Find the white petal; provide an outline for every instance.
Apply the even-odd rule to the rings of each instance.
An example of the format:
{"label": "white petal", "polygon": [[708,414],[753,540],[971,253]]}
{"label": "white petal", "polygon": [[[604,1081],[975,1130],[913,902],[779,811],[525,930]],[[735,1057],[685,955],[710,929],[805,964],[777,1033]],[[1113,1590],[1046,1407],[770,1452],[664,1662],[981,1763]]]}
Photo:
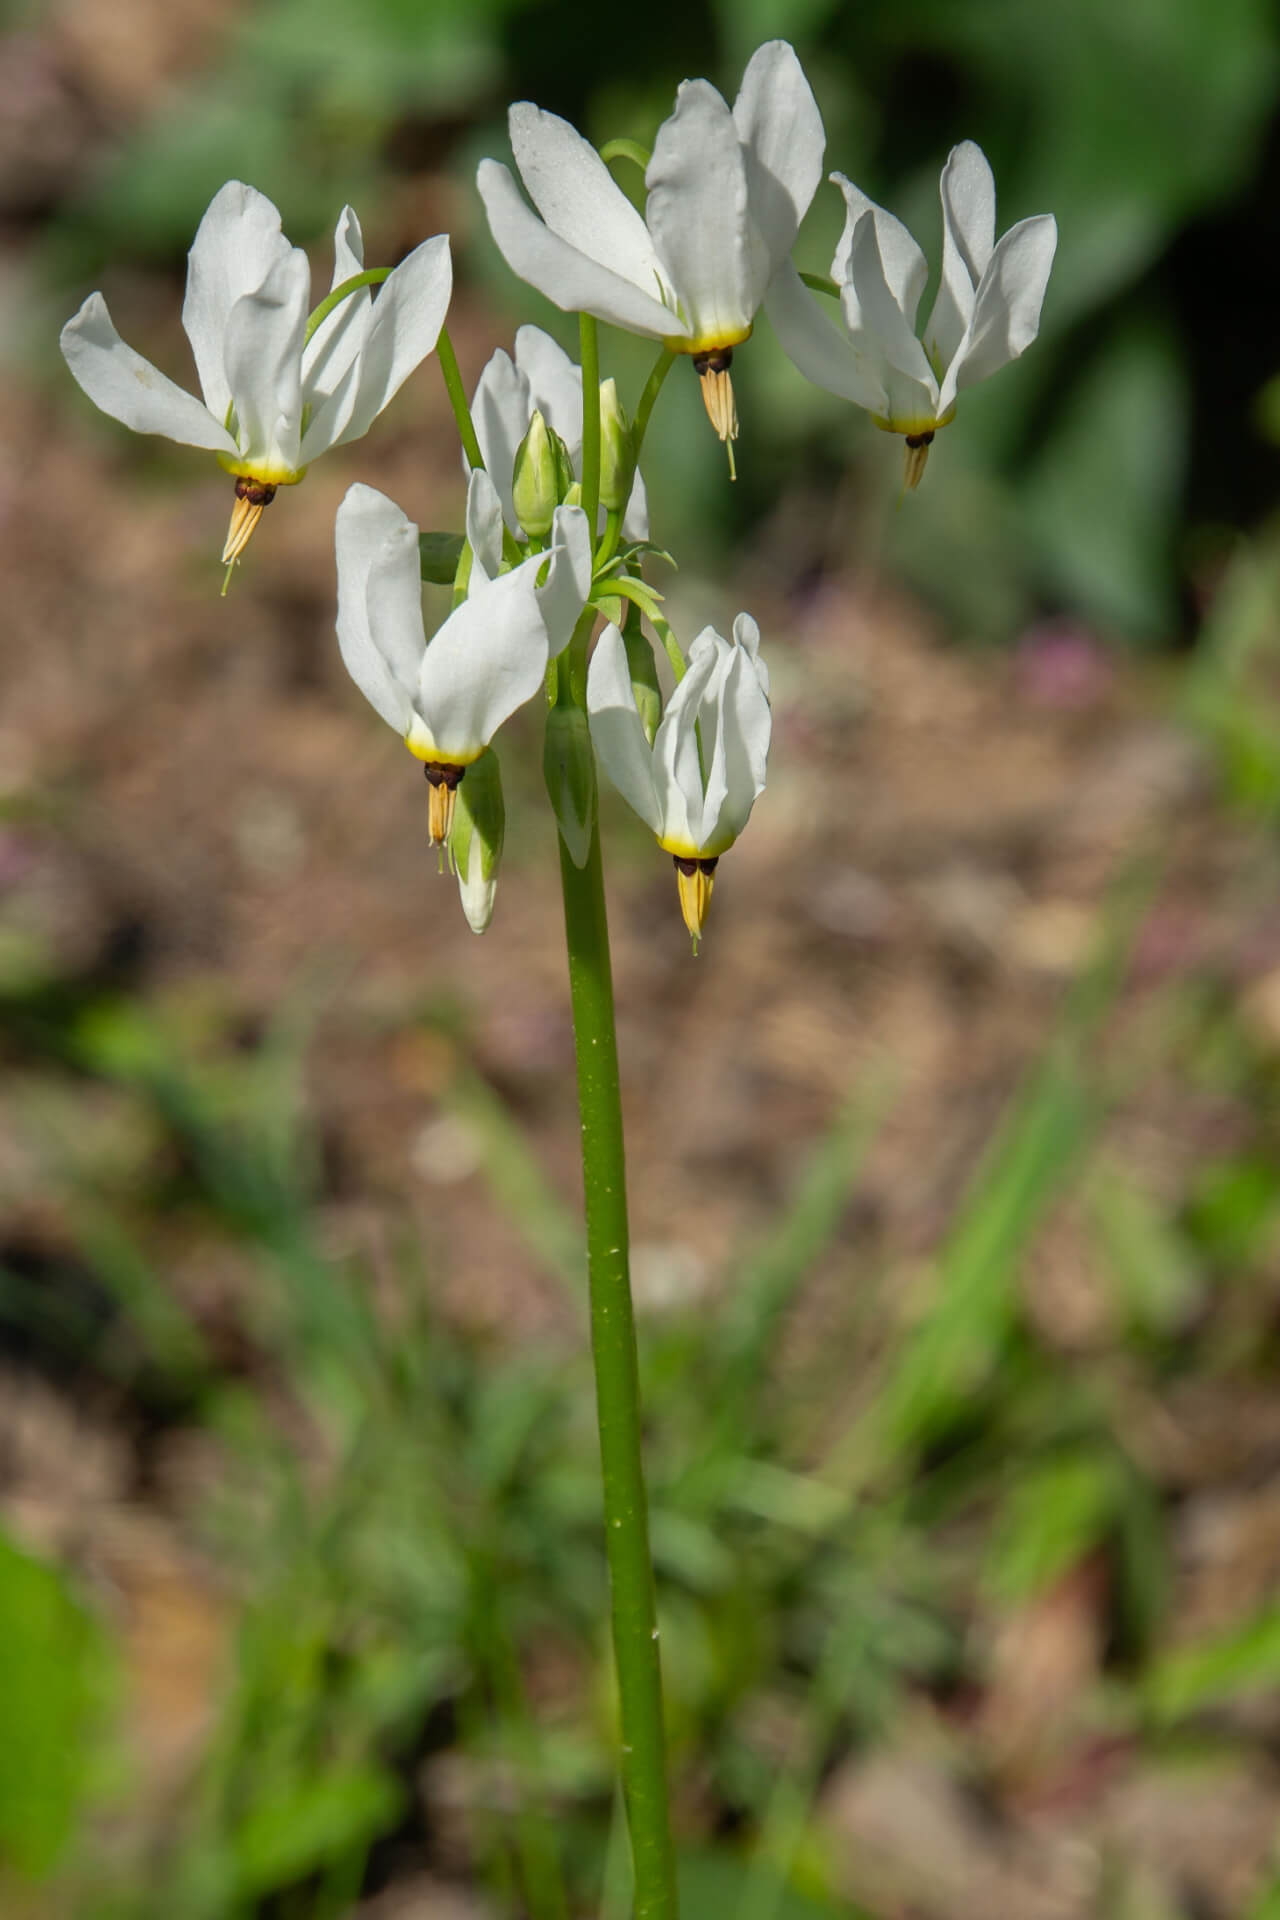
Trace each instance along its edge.
{"label": "white petal", "polygon": [[536,693],[543,684],[548,658],[547,633],[533,586],[545,556],[536,555],[471,597],[452,613],[427,646],[419,676],[417,705],[441,759],[465,763],[477,757],[505,720]]}
{"label": "white petal", "polygon": [[513,271],[563,311],[585,311],[626,330],[661,340],[686,335],[687,326],[659,300],[660,286],[656,276],[649,293],[552,232],[528,207],[505,165],[485,159],[477,171],[477,187],[484,203],[493,239]]}
{"label": "white petal", "polygon": [[853,252],[855,236],[867,215],[873,219],[882,279],[904,320],[908,335],[913,333],[918,303],[929,273],[924,254],[903,224],[841,174],[834,172],[829,178],[839,187],[846,202],[846,224],[832,262],[832,276],[841,287],[855,275]]}
{"label": "white petal", "polygon": [[703,812],[703,784],[696,730],[708,684],[717,670],[719,654],[704,632],[690,647],[688,669],[671,696],[655,736],[652,756],[653,776],[663,820],[661,839],[694,849],[700,849]]}
{"label": "white petal", "polygon": [[[425,641],[421,612],[417,531],[391,499],[359,483],[350,488],[336,514],[335,535],[338,582],[337,630],[343,660],[353,680],[383,719],[404,737],[413,721],[413,698]],[[389,576],[394,586],[390,593],[377,596],[378,617],[376,627],[371,620],[371,581]],[[410,575],[414,590],[411,597],[403,588]]]}
{"label": "white petal", "polygon": [[690,664],[696,663],[703,652],[709,649],[713,657],[713,666],[698,714],[701,739],[700,765],[703,773],[702,811],[698,839],[699,852],[717,853],[718,824],[728,793],[724,715],[724,691],[735,657],[734,650],[713,628],[707,627],[695,640],[690,650]]}
{"label": "white petal", "polygon": [[1021,221],[1000,239],[977,291],[972,319],[943,384],[941,406],[949,405],[957,390],[977,383],[1022,354],[1037,336],[1043,300],[1056,249],[1057,229],[1053,215],[1040,215]]}
{"label": "white petal", "polygon": [[646,220],[696,346],[731,343],[745,337],[772,271],[762,238],[748,229],[746,169],[737,127],[722,97],[707,81],[697,80],[680,85],[674,114],[659,128],[646,176],[647,193]]}
{"label": "white petal", "polygon": [[439,235],[420,244],[393,270],[374,298],[362,349],[354,367],[354,390],[340,390],[319,408],[305,435],[303,451],[306,461],[330,447],[361,438],[415,368],[434,349],[452,294],[452,270],[448,235]]}
{"label": "white petal", "polygon": [[545,582],[536,593],[546,628],[549,653],[553,658],[568,644],[590,591],[592,576],[592,552],[586,515],[580,507],[561,506],[556,509],[553,519],[550,569]]}
{"label": "white petal", "polygon": [[478,469],[470,474],[466,507],[466,537],[472,549],[472,569],[468,590],[469,594],[483,590],[501,571],[503,535],[503,517],[501,503],[493,480],[488,470]]}
{"label": "white petal", "polygon": [[736,616],[733,629],[733,638],[736,645],[742,648],[750,660],[764,695],[768,697],[770,689],[770,680],[768,668],[760,652],[760,636],[758,624],[750,614],[744,611]]}
{"label": "white petal", "polygon": [[509,109],[508,122],[512,152],[523,184],[551,233],[645,292],[657,294],[660,266],[647,226],[620,188],[594,148],[567,121],[528,102],[518,102]]}
{"label": "white petal", "polygon": [[790,261],[784,263],[772,281],[764,306],[784,351],[807,380],[877,414],[887,414],[888,398],[877,355],[856,344],[828,318],[818,301],[804,285]]}
{"label": "white petal", "polygon": [[[855,341],[881,358],[880,373],[889,390],[890,416],[896,418],[905,409],[909,416],[934,413],[938,386],[921,343],[914,333],[889,278],[889,269],[880,250],[881,225],[869,211],[863,213],[854,226],[849,247],[849,273],[841,288],[841,308],[847,330]],[[914,396],[908,405],[901,398],[906,392]],[[894,260],[894,273],[899,273],[900,261]],[[894,373],[905,378],[895,381]]]}
{"label": "white petal", "polygon": [[[370,315],[371,295],[367,286],[345,297],[322,322],[303,349],[303,393],[313,412],[318,402],[334,390],[361,350]],[[363,240],[358,218],[348,205],[339,217],[334,236],[335,263],[330,292],[364,271]]]}
{"label": "white petal", "polygon": [[587,700],[591,737],[601,767],[618,792],[657,836],[663,834],[663,814],[654,786],[652,755],[634,699],[624,645],[618,626],[609,624],[598,639],[588,670]]}
{"label": "white petal", "polygon": [[517,332],[515,342],[515,363],[528,381],[530,394],[530,415],[535,408],[541,411],[546,422],[564,442],[573,462],[580,461],[583,427],[582,369],[574,363],[554,339],[536,326],[524,325]]}
{"label": "white petal", "polygon": [[103,296],[95,291],[61,331],[60,346],[71,373],[88,397],[104,412],[137,432],[159,434],[181,443],[234,454],[237,446],[227,431],[195,397],[183,391],[121,340],[110,318]]}
{"label": "white petal", "polygon": [[224,361],[234,403],[240,453],[268,478],[289,476],[298,470],[301,415],[301,355],[309,302],[310,272],[307,257],[301,249],[292,249],[276,263],[258,291],[243,295],[230,312],[226,326]]}
{"label": "white petal", "polygon": [[826,136],[815,99],[796,55],[788,43],[778,40],[759,47],[748,64],[732,115],[744,148],[750,216],[758,226],[768,253],[771,273],[790,255],[801,222],[821,179]]}
{"label": "white petal", "polygon": [[520,531],[512,500],[514,457],[529,428],[533,406],[528,379],[503,349],[495,351],[482,371],[471,402],[472,417],[483,460],[499,496],[505,521],[513,534]]}
{"label": "white petal", "polygon": [[948,366],[972,317],[975,290],[989,262],[995,239],[995,188],[991,168],[974,142],[964,142],[952,149],[941,175],[940,187],[944,232],[941,278],[925,339],[935,365]]}
{"label": "white petal", "polygon": [[246,294],[257,290],[291,250],[281,230],[281,216],[271,201],[254,188],[238,181],[229,181],[220,189],[204,214],[188,256],[188,273],[182,320],[192,347],[205,400],[216,419],[225,420],[232,393],[224,362],[226,328],[234,306]]}
{"label": "white petal", "polygon": [[480,834],[473,831],[467,846],[467,864],[465,872],[460,864],[456,870],[462,908],[470,929],[478,935],[483,935],[491,922],[496,898],[497,872],[493,869],[486,878],[483,868],[484,848]]}
{"label": "white petal", "polygon": [[771,710],[753,661],[747,653],[738,653],[731,661],[723,682],[721,732],[724,743],[725,794],[715,823],[707,822],[705,829],[708,851],[719,852],[730,846],[744,830],[755,801],[764,788],[771,729]]}

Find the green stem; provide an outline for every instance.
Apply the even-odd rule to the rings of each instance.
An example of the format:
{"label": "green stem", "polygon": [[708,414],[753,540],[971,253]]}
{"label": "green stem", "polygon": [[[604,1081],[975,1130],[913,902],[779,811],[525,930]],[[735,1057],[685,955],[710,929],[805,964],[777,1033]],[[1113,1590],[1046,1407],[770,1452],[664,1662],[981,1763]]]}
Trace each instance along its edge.
{"label": "green stem", "polygon": [[800,277],[804,284],[816,291],[838,298],[840,294],[840,289],[830,277],[804,271],[800,271]]}
{"label": "green stem", "polygon": [[683,653],[675,634],[667,621],[662,616],[651,612],[648,617],[671,663],[677,683],[683,678],[687,669]]}
{"label": "green stem", "polygon": [[576,1052],[586,1212],[591,1317],[603,1481],[606,1548],[611,1584],[613,1641],[619,1690],[623,1781],[631,1836],[635,1889],[634,1920],[675,1920],[678,1910],[666,1788],[665,1746],[658,1636],[642,1457],[637,1354],[628,1269],[628,1235],[624,1151],[610,959],[599,832],[595,829],[585,868],[576,868],[561,837],[559,847]]}
{"label": "green stem", "polygon": [[442,375],[465,455],[472,469],[483,468],[484,462],[474,428],[456,356],[446,327],[442,326],[437,341],[436,351]]}
{"label": "green stem", "polygon": [[651,412],[667,376],[677,356],[673,349],[664,347],[649,375],[638,405],[633,426],[635,459],[638,467],[641,452]]}
{"label": "green stem", "polygon": [[583,401],[582,480],[582,502],[594,552],[597,536],[600,477],[600,434],[599,359],[597,325],[595,318],[588,314],[579,314],[579,322]]}
{"label": "green stem", "polygon": [[606,142],[599,150],[601,158],[608,164],[617,158],[624,158],[633,162],[642,173],[646,173],[652,157],[650,152],[638,142],[624,137],[619,137]]}
{"label": "green stem", "polygon": [[309,317],[304,336],[304,343],[309,342],[321,324],[338,305],[359,289],[384,282],[390,275],[392,268],[366,270],[349,278],[335,287],[317,307]]}

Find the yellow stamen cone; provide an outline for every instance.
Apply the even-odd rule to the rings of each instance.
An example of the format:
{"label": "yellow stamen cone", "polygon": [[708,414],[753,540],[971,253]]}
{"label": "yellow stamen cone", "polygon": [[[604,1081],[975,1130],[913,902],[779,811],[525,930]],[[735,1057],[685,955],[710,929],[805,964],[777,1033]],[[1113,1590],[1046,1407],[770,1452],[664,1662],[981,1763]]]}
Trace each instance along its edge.
{"label": "yellow stamen cone", "polygon": [[679,900],[684,921],[693,941],[695,954],[702,934],[712,894],[717,859],[686,858],[673,855],[676,870]]}
{"label": "yellow stamen cone", "polygon": [[932,431],[921,434],[905,436],[905,452],[904,490],[912,491],[917,488],[923,476],[934,435]]}
{"label": "yellow stamen cone", "polygon": [[274,498],[277,490],[275,486],[243,477],[236,481],[234,504],[227,536],[222,555],[222,563],[232,565],[243,553],[266,507]]}

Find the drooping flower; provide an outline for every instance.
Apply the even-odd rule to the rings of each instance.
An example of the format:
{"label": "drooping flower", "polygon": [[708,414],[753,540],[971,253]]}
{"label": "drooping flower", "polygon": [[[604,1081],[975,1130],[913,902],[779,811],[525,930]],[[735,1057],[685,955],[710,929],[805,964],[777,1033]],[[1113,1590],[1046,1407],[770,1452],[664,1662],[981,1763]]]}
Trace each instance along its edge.
{"label": "drooping flower", "polygon": [[693,357],[709,415],[722,441],[737,437],[737,417],[729,371],[734,348],[748,338],[769,281],[790,252],[821,175],[825,136],[817,104],[794,51],[785,41],[772,41],[753,54],[732,111],[707,80],[685,81],[678,90],[675,112],[659,129],[646,173],[647,203],[643,218],[617,185],[596,150],[566,121],[525,101],[510,107],[509,133],[516,166],[537,213],[529,208],[504,164],[483,160],[477,178],[495,240],[513,270],[564,311],[584,311]]}
{"label": "drooping flower", "polygon": [[[184,391],[121,340],[100,292],[92,293],[61,332],[61,350],[76,381],[101,410],[137,431],[212,450],[236,482],[236,499],[222,560],[236,561],[278,487],[298,482],[315,456],[363,435],[420,361],[434,348],[449,302],[453,277],[447,235],[424,241],[393,270],[373,298],[365,286],[341,300],[309,334],[310,270],[306,254],[283,237],[279,212],[263,194],[236,180],[221,188],[205,212],[189,254],[183,325],[192,347],[203,401]],[[362,234],[354,211],[345,207],[335,227],[333,290],[364,271]]]}
{"label": "drooping flower", "polygon": [[344,663],[359,689],[423,764],[431,790],[429,830],[432,843],[443,844],[450,834],[457,786],[505,720],[541,688],[549,659],[567,644],[591,586],[591,555],[585,516],[580,508],[557,508],[549,549],[501,573],[502,525],[501,507],[487,472],[476,470],[468,484],[467,533],[472,552],[468,595],[428,641],[424,621],[417,529],[388,497],[361,483],[350,488],[337,513],[335,532],[338,579],[337,631]]}
{"label": "drooping flower", "polygon": [[588,670],[587,698],[591,735],[600,764],[617,790],[653,831],[660,846],[674,857],[682,913],[696,946],[709,904],[717,861],[744,830],[756,797],[763,791],[771,730],[768,672],[760,656],[758,626],[748,614],[739,613],[730,642],[708,626],[692,643],[686,672],[674,690],[650,747],[636,703],[625,646],[619,628],[610,624],[599,639]]}
{"label": "drooping flower", "polygon": [[904,225],[837,172],[829,176],[846,198],[846,222],[830,270],[839,291],[844,334],[827,319],[791,264],[783,265],[771,287],[765,308],[786,352],[806,378],[870,411],[878,426],[907,437],[906,485],[918,485],[935,432],[953,418],[958,394],[1021,355],[1037,336],[1043,300],[1056,248],[1057,230],[1053,215],[1032,215],[995,240],[995,189],[991,168],[977,144],[965,141],[951,150],[940,181],[944,232],[941,280],[923,340],[916,335],[916,310],[929,275],[925,256]]}
{"label": "drooping flower", "polygon": [[[581,479],[583,424],[582,370],[546,332],[528,323],[516,331],[514,358],[499,348],[482,370],[470,408],[483,459],[498,492],[507,526],[520,539],[526,534],[513,503],[512,479],[516,455],[527,435],[536,412],[565,445],[574,478]],[[621,529],[625,540],[647,540],[649,533],[647,502],[643,481],[637,471]]]}

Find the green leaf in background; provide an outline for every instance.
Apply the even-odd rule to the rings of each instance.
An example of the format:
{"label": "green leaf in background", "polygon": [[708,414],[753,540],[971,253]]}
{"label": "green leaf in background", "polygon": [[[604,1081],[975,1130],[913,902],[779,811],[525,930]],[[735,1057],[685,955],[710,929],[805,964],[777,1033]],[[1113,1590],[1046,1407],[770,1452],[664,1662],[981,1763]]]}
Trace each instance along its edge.
{"label": "green leaf in background", "polygon": [[353,1763],[324,1774],[296,1780],[277,1793],[259,1799],[241,1825],[234,1842],[241,1892],[250,1897],[287,1885],[364,1848],[392,1824],[401,1804],[401,1790],[394,1778],[374,1761]]}
{"label": "green leaf in background", "polygon": [[61,1572],[28,1555],[0,1532],[0,1697],[4,1731],[0,1741],[0,1863],[8,1863],[24,1876],[39,1878],[54,1868],[70,1837],[90,1778],[92,1737],[106,1700],[109,1665],[106,1643],[95,1622],[72,1597]]}
{"label": "green leaf in background", "polygon": [[1272,1605],[1219,1635],[1169,1652],[1154,1666],[1144,1689],[1146,1704],[1156,1720],[1176,1721],[1201,1710],[1274,1689],[1280,1684],[1280,1606]]}
{"label": "green leaf in background", "polygon": [[1050,1460],[1021,1475],[1009,1494],[992,1545],[988,1575],[997,1598],[1009,1605],[1033,1599],[1084,1558],[1101,1542],[1111,1523],[1117,1498],[1117,1475],[1114,1459],[1082,1451]]}

